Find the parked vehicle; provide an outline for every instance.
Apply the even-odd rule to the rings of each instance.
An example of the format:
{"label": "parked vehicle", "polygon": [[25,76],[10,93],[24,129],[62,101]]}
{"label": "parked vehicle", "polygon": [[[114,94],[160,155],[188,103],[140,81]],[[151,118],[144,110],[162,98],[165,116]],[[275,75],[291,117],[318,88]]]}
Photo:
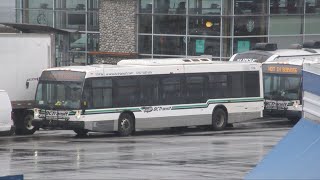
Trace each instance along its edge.
{"label": "parked vehicle", "polygon": [[12,108],[10,100],[8,95],[6,91],[2,90],[0,90],[0,135],[13,135],[15,129],[11,114],[12,114]]}
{"label": "parked vehicle", "polygon": [[123,136],[129,135],[137,129],[146,129],[210,125],[215,130],[222,130],[229,124],[262,117],[263,103],[262,72],[261,63],[215,62],[205,58],[193,58],[189,59],[179,58],[172,59],[122,60],[116,65],[96,65],[80,67],[74,66],[48,69],[44,70],[40,78],[36,94],[36,104],[34,125],[51,129],[67,129],[72,130],[79,135],[83,135],[90,131],[101,132],[116,131]]}
{"label": "parked vehicle", "polygon": [[12,34],[0,34],[0,83],[1,81],[0,88],[7,92],[11,101],[13,111],[14,123],[16,130],[16,134],[32,134],[36,131],[37,127],[32,126],[31,122],[33,119],[33,109],[35,93],[38,79],[44,69],[49,68],[54,66],[55,55],[54,50],[54,36],[49,34]]}
{"label": "parked vehicle", "polygon": [[259,43],[253,48],[256,49],[233,55],[230,61],[253,62],[258,62],[262,63],[263,78],[264,86],[264,97],[265,101],[264,116],[285,117],[294,122],[298,121],[301,117],[302,107],[302,87],[303,79],[302,72],[304,63],[319,63],[320,61],[320,42],[316,41],[311,41],[303,44],[302,46],[297,44],[292,45],[291,49],[277,49],[277,44],[267,43]]}

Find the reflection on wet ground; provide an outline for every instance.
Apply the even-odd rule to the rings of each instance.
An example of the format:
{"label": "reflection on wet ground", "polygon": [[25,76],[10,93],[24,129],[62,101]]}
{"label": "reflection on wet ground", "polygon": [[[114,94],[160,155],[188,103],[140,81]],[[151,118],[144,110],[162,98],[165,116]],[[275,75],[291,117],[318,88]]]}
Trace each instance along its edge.
{"label": "reflection on wet ground", "polygon": [[163,179],[240,179],[259,162],[263,157],[288,131],[293,126],[289,122],[279,119],[268,120],[264,119],[240,124],[236,124],[234,128],[229,128],[224,131],[215,132],[204,128],[192,128],[179,131],[162,130],[137,132],[133,137],[118,137],[113,134],[93,133],[84,138],[76,137],[72,131],[40,131],[31,136],[0,137],[0,176],[19,174],[24,174],[26,179]]}

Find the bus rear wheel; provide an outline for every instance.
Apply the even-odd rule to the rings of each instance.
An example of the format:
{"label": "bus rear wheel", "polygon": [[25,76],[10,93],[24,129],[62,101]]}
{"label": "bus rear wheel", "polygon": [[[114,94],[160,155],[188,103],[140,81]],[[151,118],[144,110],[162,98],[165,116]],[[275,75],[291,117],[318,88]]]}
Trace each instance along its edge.
{"label": "bus rear wheel", "polygon": [[227,123],[227,117],[226,113],[223,109],[219,108],[217,109],[213,112],[212,119],[212,129],[217,131],[222,130],[226,127]]}
{"label": "bus rear wheel", "polygon": [[300,119],[301,118],[293,117],[292,118],[288,118],[288,119],[292,124],[296,124]]}
{"label": "bus rear wheel", "polygon": [[78,136],[80,137],[87,136],[88,130],[84,129],[74,129],[74,131],[77,135]]}
{"label": "bus rear wheel", "polygon": [[128,136],[132,134],[134,130],[134,122],[133,118],[130,114],[126,113],[122,114],[119,118],[118,123],[119,121],[118,126],[118,134],[121,136]]}

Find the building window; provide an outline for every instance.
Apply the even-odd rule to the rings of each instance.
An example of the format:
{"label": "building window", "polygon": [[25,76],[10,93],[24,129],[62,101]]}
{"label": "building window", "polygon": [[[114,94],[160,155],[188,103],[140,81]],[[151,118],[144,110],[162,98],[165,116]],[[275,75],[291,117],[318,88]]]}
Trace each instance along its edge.
{"label": "building window", "polygon": [[157,34],[185,34],[186,32],[186,16],[170,15],[155,15],[154,18],[154,33]]}
{"label": "building window", "polygon": [[266,35],[267,33],[267,25],[268,21],[266,17],[262,16],[239,16],[234,18],[234,35],[237,36],[258,35]]}
{"label": "building window", "polygon": [[142,13],[152,13],[152,1],[154,0],[140,0],[139,5],[139,12]]}
{"label": "building window", "polygon": [[152,17],[151,15],[141,14],[139,16],[139,33],[152,33]]}
{"label": "building window", "polygon": [[220,16],[190,16],[189,21],[189,34],[192,35],[204,35],[219,36],[220,34],[220,25],[221,20]]}
{"label": "building window", "polygon": [[319,14],[320,12],[320,0],[306,0],[305,11],[307,13],[315,13]]}
{"label": "building window", "polygon": [[235,4],[234,5],[234,14],[240,15],[243,14],[266,14],[267,12],[267,1],[263,0],[234,0]]}
{"label": "building window", "polygon": [[271,16],[270,19],[270,35],[285,35],[302,34],[302,30],[303,16]]}
{"label": "building window", "polygon": [[155,2],[155,13],[168,14],[186,14],[186,0],[154,0]]}
{"label": "building window", "polygon": [[211,55],[215,57],[219,57],[220,55],[220,38],[213,38],[197,37],[193,37],[188,39],[188,55],[190,56],[207,55]]}
{"label": "building window", "polygon": [[320,15],[306,15],[305,18],[305,34],[320,34],[320,22],[319,24]]}
{"label": "building window", "polygon": [[234,40],[233,49],[233,53],[238,53],[247,51],[252,49],[256,43],[259,43],[268,42],[266,37],[243,37],[239,38],[235,38]]}
{"label": "building window", "polygon": [[189,14],[195,14],[212,15],[220,15],[221,13],[221,0],[189,0]]}
{"label": "building window", "polygon": [[152,52],[151,53],[152,47],[152,36],[142,35],[141,34],[138,38],[139,49],[139,53],[144,54],[151,54]]}
{"label": "building window", "polygon": [[164,36],[154,36],[154,48],[153,50],[154,54],[158,54],[177,55],[186,55],[185,38],[186,37],[180,36],[182,37]]}
{"label": "building window", "polygon": [[270,0],[270,13],[273,14],[303,14],[304,8],[304,0]]}

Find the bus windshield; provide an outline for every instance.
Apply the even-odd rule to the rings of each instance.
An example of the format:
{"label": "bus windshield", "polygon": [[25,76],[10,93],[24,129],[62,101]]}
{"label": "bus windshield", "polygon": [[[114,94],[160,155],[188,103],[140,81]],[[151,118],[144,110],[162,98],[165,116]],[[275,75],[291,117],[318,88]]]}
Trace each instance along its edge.
{"label": "bus windshield", "polygon": [[40,82],[38,85],[36,97],[36,105],[43,108],[48,109],[80,109],[80,103],[82,87],[82,83],[80,82],[47,82],[43,81],[45,82]]}
{"label": "bus windshield", "polygon": [[84,79],[84,73],[75,72],[73,73],[66,73],[61,71],[53,73],[49,72],[52,74],[43,73],[39,81],[36,94],[36,104],[39,108],[50,109],[80,109],[80,103],[82,90]]}
{"label": "bus windshield", "polygon": [[264,91],[265,99],[270,100],[300,100],[300,96],[301,76],[297,75],[274,74],[273,74],[264,74]]}

